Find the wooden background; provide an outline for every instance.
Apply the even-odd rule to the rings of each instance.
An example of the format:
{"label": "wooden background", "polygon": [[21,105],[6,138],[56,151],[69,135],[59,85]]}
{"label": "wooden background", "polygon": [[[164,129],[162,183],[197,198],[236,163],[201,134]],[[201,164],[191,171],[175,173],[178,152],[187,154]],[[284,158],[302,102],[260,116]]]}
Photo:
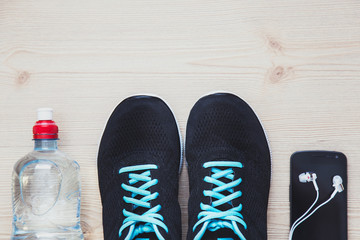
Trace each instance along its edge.
{"label": "wooden background", "polygon": [[[11,228],[11,177],[12,167],[17,160],[32,149],[31,129],[36,117],[36,108],[46,106],[54,107],[56,121],[60,127],[60,148],[78,161],[81,166],[81,173],[83,190],[81,216],[86,239],[102,239],[101,207],[98,189],[96,163],[98,143],[108,116],[116,105],[127,96],[140,93],[150,93],[158,95],[165,99],[173,109],[184,134],[189,111],[198,98],[209,92],[218,90],[231,91],[248,101],[260,117],[268,134],[273,155],[273,171],[268,218],[268,234],[270,240],[287,239],[289,218],[288,188],[289,184],[289,157],[294,151],[316,149],[344,151],[348,158],[349,193],[348,197],[349,239],[360,239],[360,31],[360,0],[293,0],[249,1],[235,0],[183,0],[179,1],[159,0],[146,1],[124,0],[51,0],[0,0],[0,234],[0,239],[9,239]],[[186,233],[188,186],[186,166],[181,173],[180,195],[183,217],[183,232]]]}

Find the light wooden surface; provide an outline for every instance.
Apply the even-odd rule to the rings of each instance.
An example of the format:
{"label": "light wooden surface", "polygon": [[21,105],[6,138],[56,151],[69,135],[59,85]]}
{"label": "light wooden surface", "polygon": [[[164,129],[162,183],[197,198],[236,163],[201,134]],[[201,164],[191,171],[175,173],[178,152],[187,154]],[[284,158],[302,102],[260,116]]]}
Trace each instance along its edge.
{"label": "light wooden surface", "polygon": [[[96,0],[0,0],[0,230],[0,239],[9,239],[11,228],[11,175],[13,163],[32,149],[31,128],[36,118],[35,111],[37,107],[49,106],[55,109],[55,118],[61,129],[60,148],[78,161],[81,166],[81,173],[83,190],[81,216],[86,239],[102,239],[101,207],[98,189],[96,163],[98,143],[109,114],[120,101],[129,95],[141,93],[152,93],[162,97],[172,106],[184,135],[188,112],[199,97],[209,92],[219,90],[231,91],[248,101],[260,117],[269,137],[273,157],[272,182],[268,215],[268,234],[270,240],[287,239],[289,216],[288,188],[289,184],[289,157],[294,151],[316,149],[344,151],[348,158],[349,191],[348,195],[349,239],[360,239],[360,57],[360,2],[356,0],[337,1],[333,0],[291,1],[285,0],[257,1],[223,0],[187,0],[177,1],[161,0],[145,1],[123,0],[104,1]],[[186,233],[188,187],[186,166],[183,168],[180,184],[180,198],[183,220],[183,232]]]}

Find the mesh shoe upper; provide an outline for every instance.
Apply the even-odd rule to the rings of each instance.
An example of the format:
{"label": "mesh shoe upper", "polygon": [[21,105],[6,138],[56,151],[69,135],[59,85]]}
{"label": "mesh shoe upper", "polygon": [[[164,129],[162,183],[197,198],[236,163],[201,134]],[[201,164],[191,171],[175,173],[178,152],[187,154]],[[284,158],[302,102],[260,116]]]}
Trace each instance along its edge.
{"label": "mesh shoe upper", "polygon": [[[181,239],[181,228],[180,209],[178,201],[178,176],[181,153],[179,135],[175,119],[169,107],[159,98],[146,96],[137,96],[126,99],[117,106],[108,121],[101,140],[98,156],[98,170],[100,193],[103,206],[104,240],[145,238],[150,239],[159,239],[158,234],[167,239]],[[146,218],[142,217],[140,222],[135,220],[139,217],[146,214]]]}
{"label": "mesh shoe upper", "polygon": [[[271,166],[270,153],[266,137],[259,121],[252,109],[242,100],[233,94],[212,94],[202,98],[194,105],[189,116],[186,135],[186,157],[188,165],[190,189],[189,210],[189,227],[187,239],[195,239],[201,235],[201,239],[207,240],[220,238],[239,239],[267,239],[267,207],[270,184]],[[208,224],[204,233],[200,233],[204,224]],[[227,216],[219,216],[223,213]]]}

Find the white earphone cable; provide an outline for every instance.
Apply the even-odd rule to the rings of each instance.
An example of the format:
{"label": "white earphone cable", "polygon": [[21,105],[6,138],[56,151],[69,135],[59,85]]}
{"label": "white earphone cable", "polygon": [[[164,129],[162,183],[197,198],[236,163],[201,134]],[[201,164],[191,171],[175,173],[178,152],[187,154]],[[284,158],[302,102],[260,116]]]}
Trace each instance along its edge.
{"label": "white earphone cable", "polygon": [[[308,213],[314,206],[317,202],[319,197],[319,191],[320,190],[316,189],[316,197],[314,202],[313,203],[304,214],[295,221],[292,226],[290,230],[289,236],[289,240],[292,240],[292,236],[295,229],[299,224],[298,223],[301,219],[305,217]],[[302,220],[300,223],[303,222]]]}
{"label": "white earphone cable", "polygon": [[333,199],[338,191],[336,189],[331,195],[329,199],[324,202],[317,207],[308,215],[295,225],[291,230],[289,236],[289,240],[293,239],[292,238],[292,236],[296,228],[303,222],[316,212],[317,210],[325,205]]}

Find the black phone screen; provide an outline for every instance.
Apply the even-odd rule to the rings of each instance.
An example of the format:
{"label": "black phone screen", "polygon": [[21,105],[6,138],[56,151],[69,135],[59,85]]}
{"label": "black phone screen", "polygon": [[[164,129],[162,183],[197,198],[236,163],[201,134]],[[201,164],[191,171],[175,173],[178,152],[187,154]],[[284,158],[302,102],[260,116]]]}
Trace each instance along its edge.
{"label": "black phone screen", "polygon": [[344,191],[336,194],[334,198],[328,203],[319,209],[311,216],[297,227],[293,235],[293,240],[320,240],[324,239],[329,240],[347,240],[347,160],[345,155],[339,152],[323,151],[304,151],[295,153],[291,156],[290,165],[290,226],[301,216],[305,213],[312,204],[316,197],[316,192],[312,182],[302,183],[299,180],[299,174],[306,172],[313,172],[317,174],[316,181],[319,187],[319,199],[317,203],[313,208],[314,209],[319,205],[329,199],[334,190],[333,183],[333,177],[338,174],[343,180]]}

